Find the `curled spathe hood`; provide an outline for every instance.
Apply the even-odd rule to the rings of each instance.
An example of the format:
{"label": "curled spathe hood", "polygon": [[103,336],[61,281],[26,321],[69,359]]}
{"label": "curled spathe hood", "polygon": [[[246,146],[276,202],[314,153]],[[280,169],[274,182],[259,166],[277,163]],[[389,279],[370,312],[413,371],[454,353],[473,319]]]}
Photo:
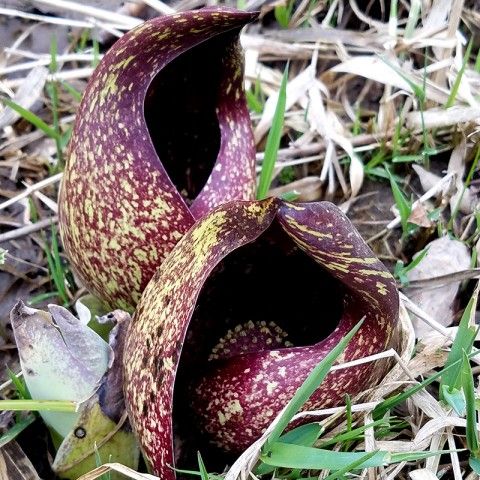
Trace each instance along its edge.
{"label": "curled spathe hood", "polygon": [[64,246],[74,268],[89,289],[112,306],[130,309],[134,307],[147,283],[165,256],[198,218],[220,203],[235,199],[253,199],[255,194],[255,150],[249,115],[243,92],[243,57],[238,40],[239,30],[257,15],[230,9],[209,8],[152,19],[125,34],[106,54],[90,79],[79,109],[67,156],[67,162],[60,197],[60,230]]}
{"label": "curled spathe hood", "polygon": [[[202,288],[216,266],[233,251],[255,241],[268,230],[280,227],[298,247],[328,272],[333,281],[340,282],[345,288],[344,307],[338,326],[324,339],[312,345],[287,348],[250,348],[247,353],[230,349],[228,355],[208,363],[203,377],[192,380],[196,386],[192,396],[200,424],[216,444],[227,450],[241,448],[257,438],[278,412],[282,409],[311,370],[352,326],[365,316],[365,322],[346,350],[342,360],[348,361],[382,351],[392,345],[392,334],[398,318],[399,301],[395,282],[383,264],[376,258],[344,214],[332,204],[325,202],[296,205],[276,199],[252,202],[232,202],[219,207],[195,224],[173,250],[144,291],[127,337],[125,373],[126,377],[126,400],[131,420],[147,457],[156,472],[166,478],[173,478],[173,472],[168,466],[175,465],[172,450],[172,414],[174,383],[190,321]],[[307,406],[318,408],[341,401],[345,393],[355,394],[378,381],[385,372],[386,365],[378,363],[373,369],[371,364],[337,371],[329,375],[319,391],[314,394]]]}

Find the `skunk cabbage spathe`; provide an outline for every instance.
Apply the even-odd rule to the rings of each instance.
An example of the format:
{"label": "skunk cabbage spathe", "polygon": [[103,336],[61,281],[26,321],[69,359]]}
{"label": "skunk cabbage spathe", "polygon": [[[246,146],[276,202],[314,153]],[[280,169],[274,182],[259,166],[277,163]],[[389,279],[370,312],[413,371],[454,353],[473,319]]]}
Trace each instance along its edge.
{"label": "skunk cabbage spathe", "polygon": [[[196,223],[175,247],[145,289],[128,332],[125,347],[125,387],[127,410],[142,447],[155,472],[164,479],[174,479],[173,429],[183,416],[190,432],[193,425],[200,425],[201,433],[221,449],[237,452],[256,440],[286,404],[314,367],[359,320],[366,318],[340,360],[349,361],[380,352],[396,344],[394,332],[399,312],[399,300],[395,282],[385,267],[374,255],[344,214],[331,203],[293,204],[270,198],[262,201],[246,202],[235,201],[218,207]],[[305,406],[311,410],[338,404],[346,393],[353,395],[377,384],[388,369],[388,364],[381,361],[372,364],[363,364],[331,373]]]}
{"label": "skunk cabbage spathe", "polygon": [[90,79],[79,109],[70,145],[60,197],[60,231],[65,249],[76,272],[89,290],[113,306],[132,310],[147,283],[165,256],[197,219],[217,205],[233,199],[251,200],[255,194],[255,150],[249,115],[243,92],[243,59],[238,39],[240,29],[257,15],[230,9],[209,8],[161,17],[148,21],[124,35],[106,54]]}

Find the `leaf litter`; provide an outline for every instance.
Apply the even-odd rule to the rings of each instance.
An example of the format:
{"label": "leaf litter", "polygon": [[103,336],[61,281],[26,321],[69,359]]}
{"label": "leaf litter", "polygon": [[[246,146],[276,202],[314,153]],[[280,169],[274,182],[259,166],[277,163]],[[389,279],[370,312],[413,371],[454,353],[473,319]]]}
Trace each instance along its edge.
{"label": "leaf litter", "polygon": [[[365,434],[355,437],[350,446],[366,452],[450,451],[427,458],[362,470],[357,477],[370,478],[379,473],[384,478],[478,478],[465,455],[467,420],[440,399],[436,380],[407,397],[386,412],[403,423],[400,430],[383,431],[370,427],[383,400],[413,388],[445,368],[449,351],[459,335],[458,323],[472,293],[472,277],[477,274],[479,241],[477,156],[479,136],[479,93],[478,31],[480,18],[477,4],[465,0],[430,2],[372,2],[366,7],[355,2],[341,0],[328,3],[296,2],[285,29],[276,24],[271,13],[283,3],[246,2],[245,8],[261,8],[262,20],[244,31],[242,41],[246,55],[246,85],[259,102],[262,114],[251,112],[257,141],[257,164],[260,172],[266,136],[271,127],[285,62],[290,62],[283,135],[274,173],[273,194],[282,195],[292,192],[304,200],[329,199],[341,205],[381,259],[392,266],[399,260],[405,269],[425,247],[431,251],[405,275],[415,288],[404,285],[404,304],[414,321],[416,335],[403,312],[402,351],[385,353],[395,366],[382,384],[351,401],[351,419],[347,407],[310,415],[325,428],[321,443],[350,428],[365,426]],[[34,12],[19,1],[0,9],[3,23],[21,19],[22,33],[14,35],[4,45],[0,63],[0,94],[51,124],[52,106],[44,86],[54,79],[69,86],[60,93],[60,132],[67,132],[74,119],[76,101],[70,92],[82,92],[99,54],[95,42],[108,43],[149,16],[202,6],[201,2],[140,2],[135,8],[109,4],[93,5],[56,0],[41,1]],[[19,371],[8,314],[18,297],[44,308],[48,302],[60,302],[45,251],[45,240],[50,244],[56,217],[56,193],[61,175],[53,139],[4,103],[0,108],[0,195],[0,247],[7,251],[0,275],[2,337],[0,347],[3,362]],[[45,72],[50,61],[48,48],[34,51],[31,40],[42,21],[50,24],[62,39],[58,72]],[[253,475],[263,442],[275,425],[275,420],[264,436],[237,459],[224,476],[229,480]],[[12,441],[1,449],[6,473],[21,467],[23,478],[39,478],[34,466],[18,444]],[[85,292],[60,251],[58,260],[71,307]],[[410,213],[404,231],[396,202],[387,181],[386,167],[402,190]],[[100,478],[110,471],[122,472],[128,478],[156,478],[118,464],[104,464],[81,478]],[[474,385],[478,388],[478,359],[471,357]],[[16,395],[5,373],[4,397]],[[476,41],[468,59],[463,60],[471,37]],[[447,277],[457,272],[468,272],[464,277]],[[318,478],[327,478],[332,472],[322,471]],[[81,29],[91,29],[84,41]],[[470,324],[475,325],[475,312],[471,312]],[[446,277],[440,286],[433,279]],[[347,446],[338,441],[336,449]]]}

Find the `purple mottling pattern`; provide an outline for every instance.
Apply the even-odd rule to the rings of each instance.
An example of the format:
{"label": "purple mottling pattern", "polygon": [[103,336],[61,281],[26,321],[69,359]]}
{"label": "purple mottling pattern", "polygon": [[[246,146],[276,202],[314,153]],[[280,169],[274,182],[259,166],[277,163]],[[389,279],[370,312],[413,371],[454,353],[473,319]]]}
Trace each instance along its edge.
{"label": "purple mottling pattern", "polygon": [[222,75],[219,88],[217,114],[221,135],[220,151],[210,177],[190,209],[169,178],[153,146],[144,117],[144,102],[147,90],[153,79],[169,62],[203,42],[228,32],[238,32],[245,24],[254,19],[256,15],[229,9],[209,9],[160,17],[146,22],[125,35],[108,51],[91,78],[80,106],[69,150],[60,197],[60,230],[64,246],[74,268],[89,290],[114,306],[130,310],[136,305],[144,288],[162,261],[197,218],[218,204],[234,199],[253,200],[255,184],[255,152],[249,117],[242,89],[243,65],[237,35],[226,35]]}
{"label": "purple mottling pattern", "polygon": [[[395,282],[384,266],[374,255],[342,212],[331,203],[292,204],[273,199],[255,202],[232,202],[217,208],[197,223],[176,246],[146,288],[128,334],[126,348],[128,360],[125,367],[127,404],[132,423],[142,443],[143,448],[156,473],[169,480],[175,477],[168,465],[173,465],[172,442],[172,406],[174,382],[184,340],[195,305],[203,285],[216,265],[233,250],[253,241],[266,231],[273,222],[278,222],[296,245],[347,287],[344,312],[338,327],[324,340],[312,346],[279,348],[254,352],[211,361],[209,369],[196,388],[192,401],[199,416],[199,423],[214,442],[226,450],[237,451],[246,447],[258,437],[290,399],[312,369],[353,325],[365,316],[365,321],[339,361],[344,362],[380,352],[395,344],[394,330],[398,317],[399,302]],[[355,394],[369,386],[374,386],[385,373],[387,364],[380,362],[341,370],[329,375],[320,389],[312,397],[305,408],[320,408],[336,404],[342,400],[345,393]]]}

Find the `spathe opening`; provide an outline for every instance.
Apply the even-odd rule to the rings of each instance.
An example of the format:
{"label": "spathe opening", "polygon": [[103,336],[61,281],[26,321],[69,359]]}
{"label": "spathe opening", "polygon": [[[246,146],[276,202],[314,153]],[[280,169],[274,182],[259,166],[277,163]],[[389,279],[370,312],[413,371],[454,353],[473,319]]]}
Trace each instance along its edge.
{"label": "spathe opening", "polygon": [[[251,322],[255,324],[273,322],[288,335],[284,338],[294,346],[303,346],[315,344],[327,337],[335,328],[339,321],[343,310],[344,287],[319,265],[296,246],[278,225],[274,224],[258,240],[231,253],[215,270],[203,287],[191,323],[190,336],[199,335],[200,329],[208,335],[200,343],[204,348],[202,355],[210,351],[229,330],[234,330],[236,326]],[[187,342],[198,343],[196,338],[188,338]]]}
{"label": "spathe opening", "polygon": [[162,69],[152,82],[147,92],[144,108],[146,123],[153,143],[159,157],[171,180],[188,204],[196,198],[207,182],[218,155],[220,146],[220,130],[216,109],[219,99],[219,87],[222,75],[226,74],[222,67],[222,59],[227,53],[228,46],[236,39],[238,32],[227,32],[204,42],[182,54]]}
{"label": "spathe opening", "polygon": [[[197,379],[209,368],[214,368],[214,360],[208,360],[220,339],[224,339],[227,347],[237,326],[250,322],[259,325],[264,321],[269,328],[271,321],[287,335],[284,340],[296,347],[313,345],[328,337],[338,325],[343,313],[345,288],[318,264],[298,248],[282,229],[275,223],[258,240],[235,251],[219,264],[204,285],[199,297],[184,346],[175,385],[174,422],[177,440],[181,439],[182,448],[178,450],[178,468],[196,468],[196,452],[200,448],[205,460],[213,470],[221,471],[236,455],[228,454],[209,443],[208,436],[193,427],[197,424],[194,413],[190,407],[191,391]],[[252,335],[251,340],[253,349],[257,330],[243,329],[247,335]],[[271,350],[279,350],[278,346],[273,341]],[[229,345],[234,349],[238,346],[238,342]],[[262,350],[271,348],[262,344]]]}

